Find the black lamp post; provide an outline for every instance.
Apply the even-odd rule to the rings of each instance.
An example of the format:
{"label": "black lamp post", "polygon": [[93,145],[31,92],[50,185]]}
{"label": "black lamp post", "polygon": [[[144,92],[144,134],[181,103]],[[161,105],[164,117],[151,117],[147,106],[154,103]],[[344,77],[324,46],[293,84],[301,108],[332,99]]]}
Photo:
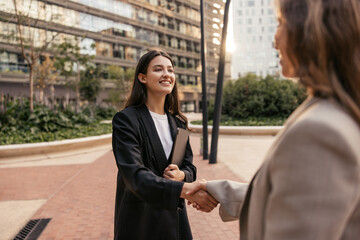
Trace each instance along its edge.
{"label": "black lamp post", "polygon": [[227,33],[228,19],[230,0],[226,0],[225,7],[224,17],[223,22],[222,36],[220,48],[220,56],[218,73],[217,82],[214,111],[213,127],[212,131],[211,148],[209,163],[213,164],[217,162],[217,152],[218,142],[219,128],[221,112],[222,96],[224,77],[225,58],[226,50],[226,43]]}
{"label": "black lamp post", "polygon": [[208,159],[208,126],[207,122],[208,120],[207,113],[207,109],[206,80],[206,60],[205,56],[206,52],[206,45],[204,29],[204,1],[206,0],[200,0],[201,23],[201,53],[202,73],[201,77],[202,87],[202,100],[203,126],[203,146],[202,150],[203,160]]}

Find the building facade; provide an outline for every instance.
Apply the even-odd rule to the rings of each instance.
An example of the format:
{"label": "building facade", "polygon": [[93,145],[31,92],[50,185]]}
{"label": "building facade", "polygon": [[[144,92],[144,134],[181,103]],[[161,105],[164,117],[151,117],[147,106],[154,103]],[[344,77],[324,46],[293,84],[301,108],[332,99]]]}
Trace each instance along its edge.
{"label": "building facade", "polygon": [[233,16],[233,32],[235,48],[234,52],[232,54],[232,66],[231,75],[233,79],[237,79],[240,75],[244,75],[248,73],[252,73],[259,76],[274,75],[279,74],[279,57],[277,51],[273,48],[274,35],[276,31],[277,22],[272,1],[273,0],[238,0],[232,2]]}
{"label": "building facade", "polygon": [[[98,1],[85,0],[18,0],[19,11],[29,12],[29,28],[24,30],[24,35],[31,32],[40,47],[43,39],[56,35],[51,44],[58,44],[66,40],[80,39],[81,53],[95,55],[93,62],[107,66],[116,65],[125,69],[134,67],[140,56],[150,49],[156,47],[163,49],[169,53],[175,62],[175,71],[179,86],[181,105],[183,111],[198,112],[201,104],[200,13],[200,3],[196,0],[105,0]],[[8,38],[18,34],[16,24],[15,11],[12,1],[0,0],[0,29],[1,33],[0,40],[0,94],[9,94],[13,96],[28,96],[28,85],[27,68],[16,38]],[[209,38],[207,47],[209,80],[209,87],[213,89],[217,71],[220,38],[222,17],[218,14],[224,5],[223,1],[206,0],[208,21],[207,32]],[[69,100],[75,99],[74,92],[59,81],[55,85],[56,97]],[[103,81],[103,86],[97,101],[100,102],[107,101],[109,90],[114,86],[106,77]],[[221,21],[216,23],[217,27],[213,24],[214,14]],[[214,8],[220,10],[216,15]],[[49,92],[45,88],[45,93]]]}

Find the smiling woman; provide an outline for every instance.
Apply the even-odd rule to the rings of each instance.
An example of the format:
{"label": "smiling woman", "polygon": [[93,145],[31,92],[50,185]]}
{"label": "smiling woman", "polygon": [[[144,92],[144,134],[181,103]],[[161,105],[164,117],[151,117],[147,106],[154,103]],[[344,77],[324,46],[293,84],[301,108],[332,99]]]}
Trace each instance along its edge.
{"label": "smiling woman", "polygon": [[187,129],[187,119],[180,111],[173,61],[168,54],[160,50],[151,50],[140,58],[135,73],[132,90],[129,98],[125,105],[125,109],[115,115],[113,121],[113,149],[118,169],[117,188],[115,210],[115,239],[178,239],[191,240],[192,236],[184,202],[184,198],[202,205],[206,211],[211,211],[217,204],[216,200],[204,191],[192,198],[185,195],[196,176],[196,168],[192,163],[193,154],[188,140],[187,142],[182,165],[169,164],[169,159],[171,159],[173,143],[176,136],[177,128]]}

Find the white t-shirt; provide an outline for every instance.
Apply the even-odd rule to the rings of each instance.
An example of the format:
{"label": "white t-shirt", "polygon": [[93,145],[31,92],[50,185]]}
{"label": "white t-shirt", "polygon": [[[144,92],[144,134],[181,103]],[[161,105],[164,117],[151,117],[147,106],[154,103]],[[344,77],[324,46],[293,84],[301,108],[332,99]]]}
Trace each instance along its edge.
{"label": "white t-shirt", "polygon": [[167,159],[169,159],[171,152],[173,144],[173,140],[172,140],[170,128],[167,115],[166,114],[162,115],[149,111],[155,124],[156,129],[161,141]]}

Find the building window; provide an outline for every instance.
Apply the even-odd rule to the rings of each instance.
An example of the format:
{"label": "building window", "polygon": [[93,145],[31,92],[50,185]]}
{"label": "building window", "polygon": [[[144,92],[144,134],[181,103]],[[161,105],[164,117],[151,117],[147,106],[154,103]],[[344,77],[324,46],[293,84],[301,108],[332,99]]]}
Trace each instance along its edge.
{"label": "building window", "polygon": [[97,56],[112,57],[112,49],[111,51],[112,46],[110,44],[102,42],[98,42],[96,45],[96,54]]}
{"label": "building window", "polygon": [[135,61],[136,59],[136,52],[137,52],[135,48],[130,47],[126,47],[125,50],[125,57],[128,61],[129,60]]}
{"label": "building window", "polygon": [[180,43],[180,49],[182,50],[186,50],[186,41],[185,40],[181,40]]}
{"label": "building window", "polygon": [[116,58],[124,59],[125,57],[125,55],[124,46],[118,45],[119,44],[114,44],[113,47],[113,57]]}
{"label": "building window", "polygon": [[254,7],[255,5],[255,1],[253,0],[248,0],[247,2],[247,6],[250,7]]}
{"label": "building window", "polygon": [[166,36],[165,35],[160,33],[158,36],[159,41],[159,45],[164,46],[166,46]]}
{"label": "building window", "polygon": [[186,49],[187,51],[192,52],[193,50],[192,42],[190,41],[186,41]]}
{"label": "building window", "polygon": [[180,75],[180,84],[185,85],[187,85],[188,81],[187,83],[187,76],[185,75]]}
{"label": "building window", "polygon": [[173,55],[172,57],[171,55],[172,61],[173,59],[174,64],[176,67],[179,66],[179,61],[177,56]]}
{"label": "building window", "polygon": [[180,58],[179,67],[184,68],[186,68],[187,67],[186,58],[182,57]]}
{"label": "building window", "polygon": [[172,18],[167,18],[168,25],[167,26],[168,28],[174,30],[175,28],[175,20]]}
{"label": "building window", "polygon": [[171,47],[176,48],[178,48],[178,40],[174,37],[172,37],[171,40]]}
{"label": "building window", "polygon": [[191,69],[195,69],[195,60],[193,59],[189,59],[187,67]]}

